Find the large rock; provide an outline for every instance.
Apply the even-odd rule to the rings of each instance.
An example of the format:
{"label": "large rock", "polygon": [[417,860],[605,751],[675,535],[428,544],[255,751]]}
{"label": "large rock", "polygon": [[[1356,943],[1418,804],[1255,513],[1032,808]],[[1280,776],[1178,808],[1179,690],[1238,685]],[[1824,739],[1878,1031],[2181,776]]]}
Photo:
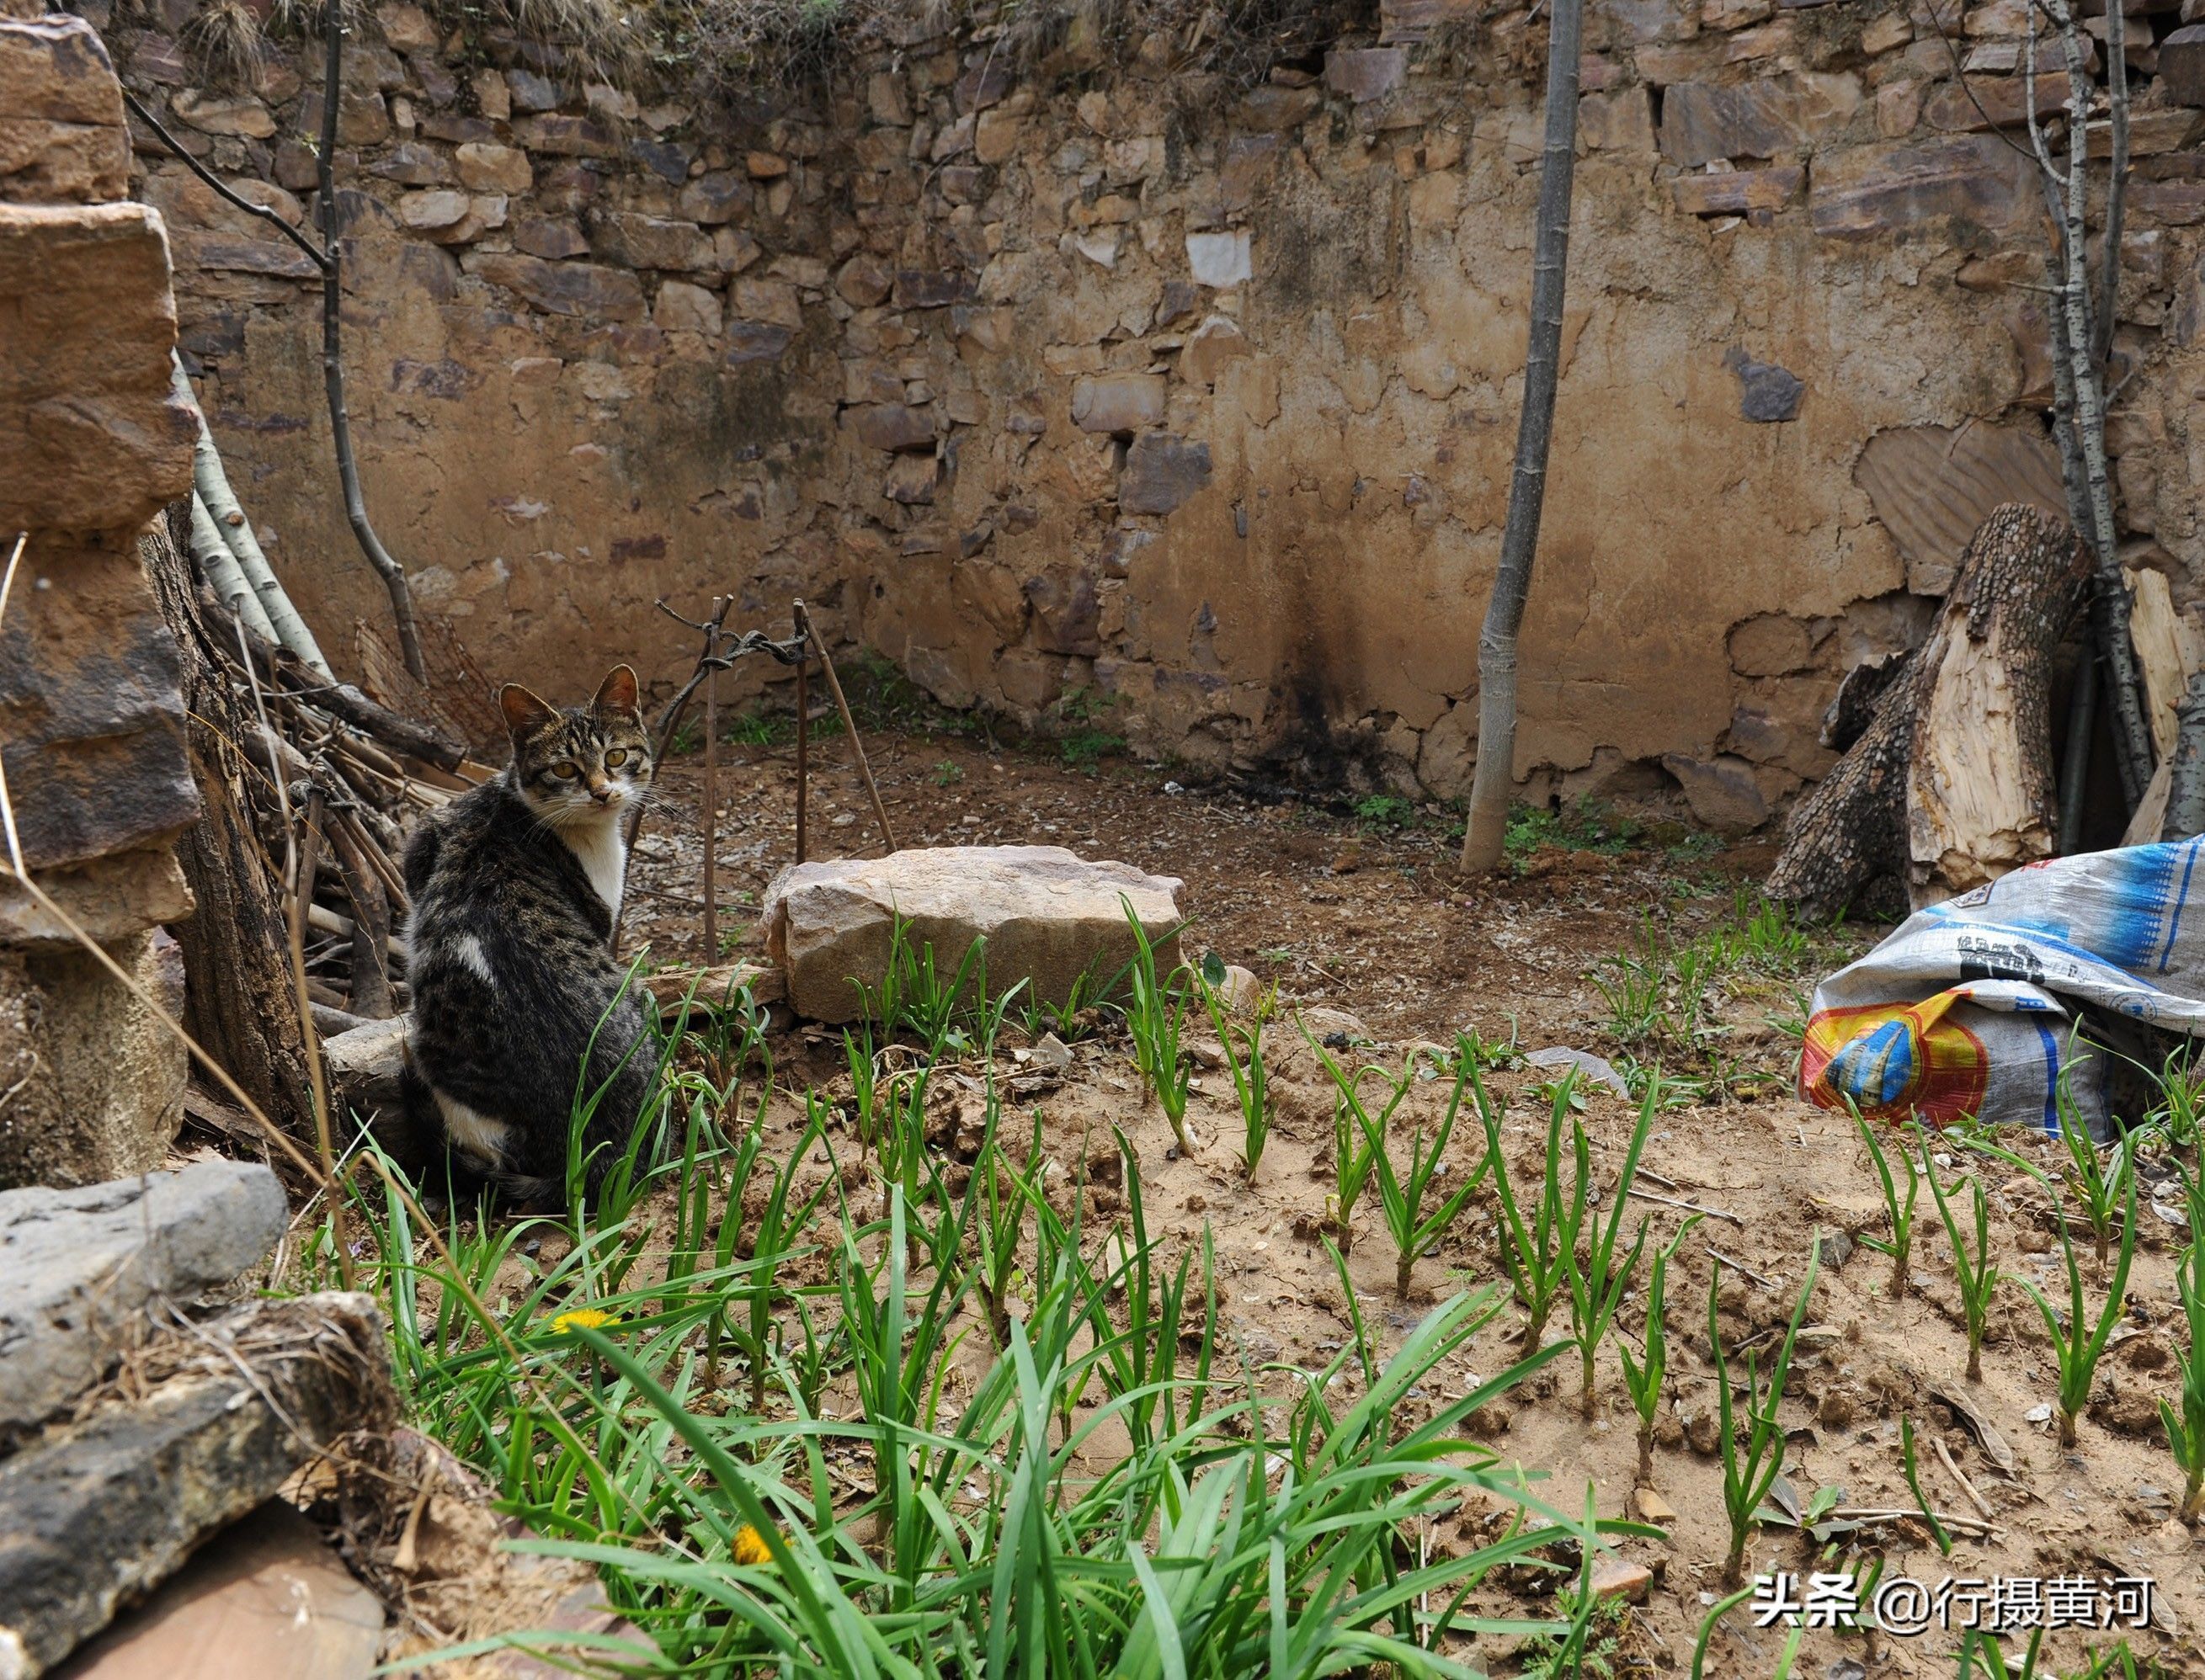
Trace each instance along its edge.
{"label": "large rock", "polygon": [[1228,363],[1251,354],[1253,347],[1236,322],[1223,316],[1210,316],[1189,336],[1181,350],[1176,371],[1182,378],[1201,386],[1213,385]]}
{"label": "large rock", "polygon": [[1676,163],[1695,168],[1718,158],[1787,158],[1842,127],[1863,97],[1856,77],[1804,73],[1727,86],[1688,81],[1667,87],[1663,93],[1660,145],[1662,153]]}
{"label": "large rock", "polygon": [[1209,484],[1213,466],[1208,442],[1190,441],[1170,434],[1153,432],[1138,436],[1130,448],[1119,489],[1119,504],[1123,512],[1167,515]]}
{"label": "large rock", "polygon": [[565,262],[554,263],[524,255],[498,254],[484,258],[476,270],[487,281],[514,291],[538,308],[553,313],[615,322],[639,321],[645,314],[645,300],[640,282],[632,272],[597,264]]}
{"label": "large rock", "polygon": [[1818,235],[1850,239],[1882,237],[1944,216],[1962,216],[1981,228],[1998,232],[2030,224],[2042,213],[2031,159],[1997,135],[1984,133],[1887,146],[1862,146],[1833,155],[1816,165],[1810,191],[1811,220]]}
{"label": "large rock", "polygon": [[373,1128],[379,1114],[394,1117],[400,1111],[400,1081],[408,1018],[402,1016],[370,1022],[325,1038],[321,1046],[330,1089],[340,1116],[348,1110]]}
{"label": "large rock", "polygon": [[177,648],[156,603],[134,541],[126,535],[84,542],[37,533],[29,543],[7,618],[0,623],[0,715],[9,720],[0,745],[24,852],[33,867],[70,865],[171,838],[198,818],[200,801],[185,749]]}
{"label": "large rock", "polygon": [[1166,969],[1178,963],[1179,879],[1151,876],[1121,862],[1089,862],[1056,846],[906,849],[882,859],[806,863],[783,871],[768,888],[762,913],[770,955],[787,977],[788,1000],[799,1015],[831,1023],[854,1020],[863,1012],[859,986],[877,991],[888,967],[894,922],[900,917],[912,948],[932,945],[937,974],[953,975],[976,938],[986,938],[986,985],[995,995],[1025,980],[1034,995],[1062,1004],[1083,974],[1105,983],[1118,978],[1137,949],[1120,898],[1130,901]]}
{"label": "large rock", "polygon": [[169,358],[176,328],[163,220],[149,205],[122,202],[92,205],[0,205],[0,529],[83,531],[135,530],[190,486],[195,420],[172,392]]}
{"label": "large rock", "polygon": [[270,1498],[302,1465],[344,1434],[386,1423],[393,1410],[383,1326],[372,1297],[327,1294],[254,1303],[146,1351],[141,1398],[110,1399],[84,1421],[0,1462],[0,1672],[34,1677],[109,1624],[123,1606],[173,1573],[204,1539]]}
{"label": "large rock", "polygon": [[527,192],[533,185],[532,169],[526,153],[517,148],[479,141],[460,145],[454,154],[461,182],[471,190],[512,194]]}
{"label": "large rock", "polygon": [[284,1228],[288,1212],[282,1187],[265,1165],[204,1160],[181,1169],[71,1190],[34,1188],[0,1191],[0,1440],[56,1416],[98,1380],[115,1357],[143,1335],[142,1309],[153,1298],[184,1302],[234,1280],[270,1253]]}
{"label": "large rock", "polygon": [[171,844],[160,843],[122,852],[64,868],[33,871],[39,888],[68,919],[65,921],[31,897],[13,878],[0,877],[0,947],[41,946],[79,950],[78,929],[104,946],[112,946],[150,929],[178,923],[193,912],[194,900]]}
{"label": "large rock", "polygon": [[935,421],[930,410],[909,407],[900,403],[882,403],[849,407],[841,412],[840,424],[867,448],[892,452],[934,447],[936,440]]}
{"label": "large rock", "polygon": [[2205,23],[2187,23],[2165,38],[2160,44],[2156,65],[2160,86],[2176,104],[2193,107],[2205,106]]}
{"label": "large rock", "polygon": [[356,1577],[296,1509],[279,1498],[270,1501],[214,1537],[149,1597],[74,1654],[56,1680],[174,1680],[218,1672],[227,1680],[369,1680],[383,1637],[384,1611],[380,1600]]}
{"label": "large rock", "polygon": [[1166,413],[1166,383],[1162,375],[1130,371],[1080,378],[1073,383],[1071,414],[1076,425],[1090,432],[1128,433],[1162,423]]}
{"label": "large rock", "polygon": [[1697,216],[1743,215],[1756,210],[1775,211],[1795,200],[1805,179],[1805,169],[1796,165],[1681,175],[1669,184],[1678,211]]}
{"label": "large rock", "polygon": [[118,82],[100,39],[91,25],[79,17],[59,15],[42,18],[0,18],[0,200],[24,203],[104,202],[126,197],[130,148]]}
{"label": "large rock", "polygon": [[[1923,116],[1931,128],[1946,131],[1969,132],[2024,125],[2031,113],[2030,92],[2026,77],[2016,75],[1969,76],[1942,85],[1923,106]],[[2041,116],[2064,111],[2070,96],[2068,76],[2062,72],[2039,76],[2034,92],[2034,111]]]}
{"label": "large rock", "polygon": [[603,259],[630,268],[679,271],[706,271],[715,267],[712,240],[695,223],[624,211],[611,211],[595,217],[590,229],[595,252]]}
{"label": "large rock", "polygon": [[1676,778],[1696,818],[1710,828],[1727,834],[1744,834],[1758,827],[1768,819],[1768,809],[1747,761],[1726,753],[1704,761],[1674,754],[1663,755],[1662,764]]}

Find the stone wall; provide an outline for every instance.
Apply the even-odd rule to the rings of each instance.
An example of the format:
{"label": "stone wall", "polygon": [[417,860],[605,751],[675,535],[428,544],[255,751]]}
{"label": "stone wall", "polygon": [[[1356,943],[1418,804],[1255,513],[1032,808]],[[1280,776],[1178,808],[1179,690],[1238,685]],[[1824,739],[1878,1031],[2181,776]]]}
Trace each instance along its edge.
{"label": "stone wall", "polygon": [[[1041,63],[1013,63],[990,27],[889,20],[817,93],[776,110],[730,111],[672,88],[593,86],[554,46],[459,29],[393,3],[350,56],[339,124],[352,403],[370,504],[419,592],[490,671],[579,693],[616,656],[663,683],[687,668],[688,635],[651,610],[733,591],[743,624],[777,623],[800,591],[838,640],[880,649],[942,700],[1036,717],[1079,690],[1143,750],[1207,767],[1281,763],[1359,786],[1459,794],[1474,757],[1476,634],[1503,523],[1524,350],[1544,25],[1450,0],[1393,0],[1362,29],[1251,87],[1187,69],[1160,34],[1109,60],[1078,40]],[[1913,635],[1952,556],[1902,548],[1855,477],[1865,444],[1893,429],[2006,421],[2038,436],[2046,399],[2036,187],[2012,140],[2024,0],[1958,11],[1949,45],[1924,0],[1592,0],[1564,364],[1541,562],[1526,623],[1519,775],[1566,790],[1680,783],[1703,820],[1744,828],[1827,764],[1816,721],[1845,667]],[[211,197],[143,134],[134,189],[175,228],[184,343],[270,556],[342,665],[383,602],[343,525],[330,472],[311,274],[294,253]],[[2134,18],[2138,179],[2124,255],[2122,348],[2140,365],[2114,437],[2134,560],[2169,572],[2184,603],[2201,556],[2188,419],[2205,204],[2205,62],[2164,9]],[[311,45],[272,51],[249,86],[219,87],[177,43],[181,14],[110,30],[126,75],[215,169],[290,218],[306,214],[318,97]]]}
{"label": "stone wall", "polygon": [[0,1184],[90,1183],[158,1166],[179,1123],[186,1069],[181,1047],[71,931],[74,922],[174,1013],[181,1010],[181,960],[161,924],[183,919],[193,906],[170,843],[199,811],[182,733],[176,651],[138,556],[136,533],[189,484],[194,421],[170,394],[175,326],[166,240],[158,211],[126,198],[129,147],[118,82],[98,35],[80,18],[42,16],[25,0],[0,3],[0,566],[22,532],[27,537],[0,632],[0,753],[23,861],[62,914],[36,902],[10,877],[0,880]]}

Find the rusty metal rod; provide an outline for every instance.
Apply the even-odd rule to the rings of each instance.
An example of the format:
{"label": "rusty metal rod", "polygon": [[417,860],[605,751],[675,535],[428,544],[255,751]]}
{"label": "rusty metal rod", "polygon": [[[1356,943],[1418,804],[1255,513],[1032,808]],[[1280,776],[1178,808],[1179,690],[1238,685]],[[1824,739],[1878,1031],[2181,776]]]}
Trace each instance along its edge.
{"label": "rusty metal rod", "polygon": [[898,850],[893,830],[839,680],[823,644],[813,632],[806,608],[800,598],[794,604],[797,628],[809,647],[817,649],[825,676],[859,769],[888,852]]}
{"label": "rusty metal rod", "polygon": [[795,840],[795,860],[799,865],[807,859],[806,831],[808,783],[808,677],[809,648],[804,613],[800,601],[795,607],[794,620],[798,654],[795,662],[796,763],[797,773]]}

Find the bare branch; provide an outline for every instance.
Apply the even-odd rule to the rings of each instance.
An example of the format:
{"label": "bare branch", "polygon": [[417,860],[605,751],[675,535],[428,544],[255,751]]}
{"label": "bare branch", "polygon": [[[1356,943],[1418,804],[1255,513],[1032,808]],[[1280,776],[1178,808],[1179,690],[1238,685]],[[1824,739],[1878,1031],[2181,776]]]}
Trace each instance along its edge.
{"label": "bare branch", "polygon": [[162,123],[125,86],[122,94],[128,110],[155,134],[167,149],[222,199],[247,215],[268,223],[325,272],[332,259],[271,207],[254,204],[242,197],[181,146]]}

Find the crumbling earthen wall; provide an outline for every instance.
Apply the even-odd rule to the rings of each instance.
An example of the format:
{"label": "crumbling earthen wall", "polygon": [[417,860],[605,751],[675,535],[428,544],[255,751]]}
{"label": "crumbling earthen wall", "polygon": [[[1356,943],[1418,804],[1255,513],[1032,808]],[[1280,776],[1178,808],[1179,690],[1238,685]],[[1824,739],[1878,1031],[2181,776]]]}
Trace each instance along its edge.
{"label": "crumbling earthen wall", "polygon": [[126,198],[129,149],[118,81],[98,34],[80,18],[42,16],[23,0],[0,3],[0,567],[25,539],[0,631],[0,739],[15,846],[57,911],[0,877],[0,1184],[92,1182],[158,1166],[181,1119],[185,1071],[182,1048],[77,936],[81,930],[172,1012],[181,1006],[181,960],[160,924],[182,920],[193,905],[171,845],[199,810],[184,742],[175,647],[152,595],[135,543],[147,520],[189,484],[193,421],[170,393],[176,322],[160,214]]}
{"label": "crumbling earthen wall", "polygon": [[[455,30],[401,3],[352,51],[339,121],[354,427],[375,517],[419,591],[490,671],[578,692],[615,655],[663,681],[686,668],[689,636],[651,609],[733,591],[745,624],[777,622],[799,591],[833,636],[882,650],[942,699],[1037,716],[1079,690],[1141,748],[1207,765],[1288,760],[1364,785],[1462,793],[1472,763],[1477,629],[1498,549],[1521,379],[1543,24],[1440,0],[1393,0],[1364,32],[1251,89],[1177,68],[1173,42],[1014,66],[984,27],[894,24],[806,105],[747,119],[685,96],[590,86],[555,47]],[[1937,15],[1904,0],[1596,0],[1589,18],[1565,359],[1540,567],[1526,624],[1519,772],[1585,787],[1663,766],[1710,822],[1744,827],[1828,763],[1815,725],[1842,669],[1915,633],[1943,566],[1895,543],[1854,477],[1863,445],[1883,430],[2007,419],[2042,430],[2041,199],[2016,139],[2022,0]],[[385,609],[334,495],[309,267],[140,137],[140,193],[175,228],[186,342],[227,457],[284,582],[342,662]],[[2114,437],[2136,557],[2187,579],[2199,558],[2187,418],[2205,194],[2205,68],[2165,10],[2135,21],[2138,176],[2125,257],[2123,349],[2142,365]],[[266,59],[253,87],[218,91],[179,45],[169,27],[111,27],[126,75],[216,169],[297,218],[319,104],[310,46]]]}

